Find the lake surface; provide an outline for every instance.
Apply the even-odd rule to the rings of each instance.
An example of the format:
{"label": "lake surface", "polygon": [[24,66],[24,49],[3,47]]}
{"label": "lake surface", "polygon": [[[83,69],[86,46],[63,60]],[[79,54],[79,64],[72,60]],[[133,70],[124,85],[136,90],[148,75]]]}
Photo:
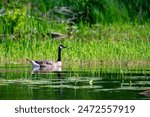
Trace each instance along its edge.
{"label": "lake surface", "polygon": [[33,70],[29,67],[4,67],[0,67],[0,100],[6,99],[7,100],[13,99],[26,100],[94,100],[111,100],[121,99],[125,100],[150,99],[150,95],[144,95],[140,93],[146,90],[150,89],[150,71],[136,70],[131,70],[121,71],[117,70],[115,71],[99,69],[93,70],[84,69],[80,70],[69,70],[69,68],[64,68],[62,71],[61,69],[57,71],[51,72],[47,69],[35,69]]}

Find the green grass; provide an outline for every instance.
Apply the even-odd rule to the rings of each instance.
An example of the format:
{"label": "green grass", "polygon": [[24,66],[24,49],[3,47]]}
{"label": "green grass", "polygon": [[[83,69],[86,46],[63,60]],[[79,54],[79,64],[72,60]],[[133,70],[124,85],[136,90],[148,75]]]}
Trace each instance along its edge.
{"label": "green grass", "polygon": [[64,33],[67,33],[66,29],[67,25],[65,24],[61,24],[55,23],[47,25],[44,27],[42,23],[39,23],[37,33],[29,32],[28,34],[24,33],[21,34],[20,38],[14,37],[16,38],[12,40],[11,35],[8,34],[6,38],[2,42],[0,45],[1,52],[0,54],[1,64],[4,65],[5,63],[10,64],[26,64],[26,58],[33,59],[40,59],[57,60],[57,48],[59,44],[64,44],[68,48],[63,50],[62,54],[62,58],[65,66],[70,67],[75,67],[79,68],[83,67],[104,68],[121,68],[144,69],[144,68],[148,69],[150,64],[150,25],[148,24],[139,25],[130,23],[126,24],[119,24],[103,25],[98,24],[91,27],[87,25],[82,24],[82,23],[77,26],[78,28],[73,38],[67,38],[63,40],[54,40],[50,38],[52,37],[47,36],[41,37],[41,33],[45,34],[50,31],[56,31]]}

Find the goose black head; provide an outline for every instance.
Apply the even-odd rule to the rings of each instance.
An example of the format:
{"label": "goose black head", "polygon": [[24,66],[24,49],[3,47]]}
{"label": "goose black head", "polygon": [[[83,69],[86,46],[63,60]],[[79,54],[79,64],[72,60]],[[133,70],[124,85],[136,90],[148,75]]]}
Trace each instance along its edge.
{"label": "goose black head", "polygon": [[66,48],[64,45],[59,45],[60,50],[61,49]]}

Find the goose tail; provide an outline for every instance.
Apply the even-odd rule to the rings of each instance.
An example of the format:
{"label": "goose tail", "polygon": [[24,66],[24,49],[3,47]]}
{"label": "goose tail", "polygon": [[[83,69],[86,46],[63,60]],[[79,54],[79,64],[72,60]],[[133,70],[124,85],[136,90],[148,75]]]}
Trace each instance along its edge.
{"label": "goose tail", "polygon": [[28,61],[32,64],[32,67],[40,67],[40,64],[36,63],[37,62],[29,59],[25,59]]}

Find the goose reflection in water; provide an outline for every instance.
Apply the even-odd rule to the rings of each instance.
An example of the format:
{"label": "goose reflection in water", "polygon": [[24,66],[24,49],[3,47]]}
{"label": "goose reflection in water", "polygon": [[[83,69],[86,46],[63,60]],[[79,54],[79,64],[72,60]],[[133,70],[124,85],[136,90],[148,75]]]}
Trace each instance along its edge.
{"label": "goose reflection in water", "polygon": [[[57,85],[57,86],[55,87],[60,87],[56,89],[58,90],[57,91],[58,93],[56,94],[60,95],[60,97],[64,95],[64,88],[62,87],[63,85],[63,81],[64,79],[62,77],[62,67],[58,67],[54,69],[55,68],[47,67],[33,67],[31,71],[32,76],[35,78],[39,77],[35,74],[52,74],[50,73],[54,74],[53,73],[57,75],[51,79],[52,81],[53,82],[57,82]],[[54,83],[55,84],[51,83],[53,84],[50,83],[50,85],[54,85],[55,86],[56,84]],[[47,84],[46,85],[49,87]]]}
{"label": "goose reflection in water", "polygon": [[62,72],[62,67],[33,67],[31,71],[31,74],[46,73],[56,73],[57,74],[57,78],[60,79],[62,78],[62,74],[61,76]]}

